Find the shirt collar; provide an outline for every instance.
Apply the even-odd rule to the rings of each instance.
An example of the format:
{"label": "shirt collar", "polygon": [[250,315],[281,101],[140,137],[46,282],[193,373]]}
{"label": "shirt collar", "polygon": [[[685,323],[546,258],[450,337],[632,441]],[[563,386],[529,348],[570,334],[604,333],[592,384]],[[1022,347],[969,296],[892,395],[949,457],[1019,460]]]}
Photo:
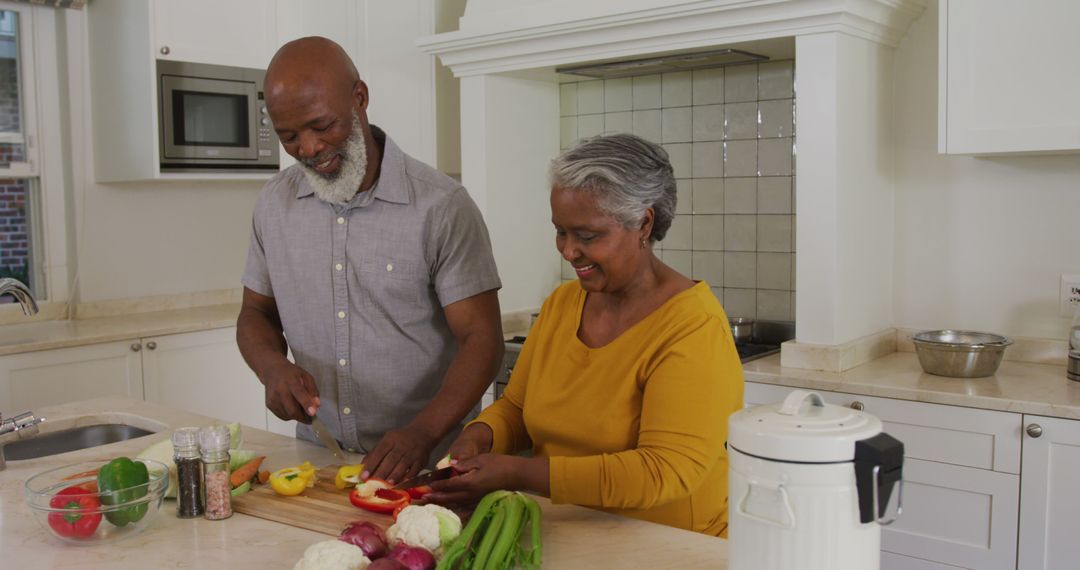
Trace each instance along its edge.
{"label": "shirt collar", "polygon": [[[383,150],[379,177],[369,191],[373,198],[393,203],[406,204],[410,202],[408,189],[404,183],[406,179],[405,172],[405,155],[392,139],[386,135],[384,131],[375,125],[371,125],[373,136],[376,140],[376,144],[383,142]],[[296,197],[298,199],[313,195],[314,191],[306,177],[301,175]],[[358,195],[351,200],[349,204],[368,204],[371,200],[357,200],[363,197]],[[302,164],[298,168],[304,168]]]}

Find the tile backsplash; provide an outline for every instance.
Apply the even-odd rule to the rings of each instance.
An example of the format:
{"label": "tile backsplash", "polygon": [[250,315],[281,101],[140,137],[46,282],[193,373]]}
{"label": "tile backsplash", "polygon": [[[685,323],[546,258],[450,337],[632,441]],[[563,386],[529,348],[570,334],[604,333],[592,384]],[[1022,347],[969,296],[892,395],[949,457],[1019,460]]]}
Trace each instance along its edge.
{"label": "tile backsplash", "polygon": [[[677,180],[678,202],[674,224],[656,250],[665,263],[693,279],[708,281],[729,316],[789,321],[795,318],[795,141],[793,60],[726,67],[604,80],[591,80],[560,84],[560,139],[562,148],[568,148],[578,139],[603,133],[630,132],[663,145],[669,154]],[[572,269],[564,259],[562,273],[564,281],[575,278]]]}

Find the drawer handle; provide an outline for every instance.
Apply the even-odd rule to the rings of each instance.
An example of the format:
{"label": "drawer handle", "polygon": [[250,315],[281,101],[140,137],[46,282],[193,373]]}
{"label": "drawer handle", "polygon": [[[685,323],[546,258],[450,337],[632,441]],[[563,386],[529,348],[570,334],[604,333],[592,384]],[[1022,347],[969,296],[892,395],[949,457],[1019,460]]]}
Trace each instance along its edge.
{"label": "drawer handle", "polygon": [[858,401],[854,401],[848,405],[850,408],[858,411],[862,411],[865,409],[865,405],[862,402]]}
{"label": "drawer handle", "polygon": [[146,346],[150,350],[154,350],[158,347],[155,341],[149,341]]}
{"label": "drawer handle", "polygon": [[169,47],[168,46],[164,46],[160,48],[160,53],[163,55],[169,55],[171,51]]}
{"label": "drawer handle", "polygon": [[142,348],[141,344],[137,343],[134,343],[130,345],[130,349],[134,352],[139,352]]}
{"label": "drawer handle", "polygon": [[1043,428],[1038,424],[1029,424],[1026,428],[1026,432],[1030,437],[1035,438],[1039,438],[1043,433]]}

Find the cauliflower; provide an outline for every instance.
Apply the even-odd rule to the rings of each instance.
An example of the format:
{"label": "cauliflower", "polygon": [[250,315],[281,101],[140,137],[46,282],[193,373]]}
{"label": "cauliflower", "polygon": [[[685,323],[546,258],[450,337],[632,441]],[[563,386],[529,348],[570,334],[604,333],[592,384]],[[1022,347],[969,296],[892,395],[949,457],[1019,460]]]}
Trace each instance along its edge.
{"label": "cauliflower", "polygon": [[307,548],[302,558],[294,565],[293,570],[365,570],[371,562],[358,547],[338,540],[327,540],[313,544]]}
{"label": "cauliflower", "polygon": [[404,508],[398,515],[395,524],[388,529],[387,536],[391,543],[399,541],[409,545],[423,547],[439,557],[443,546],[447,545],[460,534],[462,527],[460,518],[450,510],[436,504],[428,504],[421,506],[411,505]]}

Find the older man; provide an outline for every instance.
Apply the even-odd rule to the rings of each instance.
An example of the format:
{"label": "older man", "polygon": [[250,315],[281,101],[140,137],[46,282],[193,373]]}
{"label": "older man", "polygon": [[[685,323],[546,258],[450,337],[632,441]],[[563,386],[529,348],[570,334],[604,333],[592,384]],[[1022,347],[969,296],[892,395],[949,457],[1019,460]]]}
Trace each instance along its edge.
{"label": "older man", "polygon": [[[460,183],[403,153],[388,135],[367,121],[368,90],[343,48],[326,38],[308,37],[285,44],[272,59],[264,79],[268,111],[283,148],[299,162],[271,179],[261,192],[254,213],[252,238],[243,279],[244,294],[236,338],[243,356],[264,385],[267,407],[282,419],[299,420],[298,436],[313,440],[309,417],[317,414],[346,447],[367,454],[365,461],[369,474],[397,482],[414,474],[443,454],[464,421],[472,416],[502,357],[502,336],[497,291],[500,287],[486,228],[474,203]],[[296,364],[285,357],[290,347]]]}

